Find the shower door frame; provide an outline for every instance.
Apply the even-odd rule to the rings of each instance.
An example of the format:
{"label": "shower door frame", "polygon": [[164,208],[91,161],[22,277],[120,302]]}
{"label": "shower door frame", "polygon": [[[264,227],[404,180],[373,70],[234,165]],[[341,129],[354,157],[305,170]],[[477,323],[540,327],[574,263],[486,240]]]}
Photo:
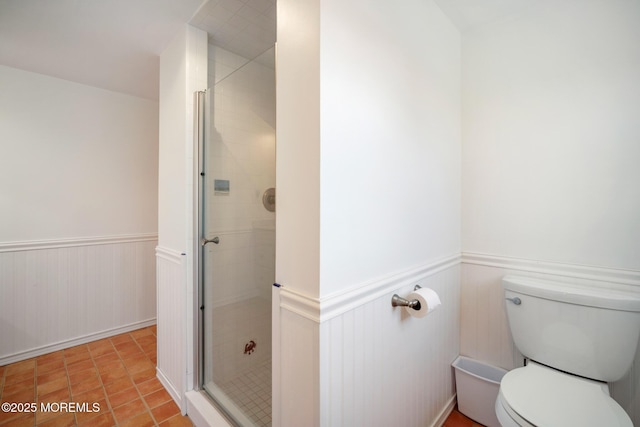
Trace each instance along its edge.
{"label": "shower door frame", "polygon": [[195,382],[194,388],[205,395],[222,416],[232,425],[253,426],[251,420],[238,408],[232,409],[236,403],[231,401],[225,403],[217,400],[219,399],[228,400],[224,397],[216,397],[205,388],[205,358],[204,354],[205,342],[205,304],[204,299],[205,271],[204,267],[205,245],[212,241],[206,241],[204,226],[206,204],[204,200],[205,178],[205,146],[207,135],[206,129],[207,119],[210,113],[206,99],[211,93],[211,87],[203,91],[194,92],[194,129],[193,192],[193,237],[193,279],[197,296],[193,299],[194,303],[193,311],[195,316],[194,341],[195,350],[193,360]]}

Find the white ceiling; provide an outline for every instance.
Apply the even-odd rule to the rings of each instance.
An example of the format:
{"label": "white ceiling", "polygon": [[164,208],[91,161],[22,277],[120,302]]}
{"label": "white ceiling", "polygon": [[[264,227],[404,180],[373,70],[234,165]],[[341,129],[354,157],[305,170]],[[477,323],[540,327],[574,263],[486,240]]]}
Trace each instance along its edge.
{"label": "white ceiling", "polygon": [[158,100],[159,68],[159,55],[183,25],[189,21],[204,0],[0,0],[0,64],[106,89],[154,100]]}
{"label": "white ceiling", "polygon": [[[189,23],[208,32],[210,42],[249,59],[254,58],[272,46],[275,41],[276,15],[276,0],[0,0],[0,64],[140,97],[158,100],[159,56],[183,24]],[[434,0],[462,32],[507,17],[545,0]]]}

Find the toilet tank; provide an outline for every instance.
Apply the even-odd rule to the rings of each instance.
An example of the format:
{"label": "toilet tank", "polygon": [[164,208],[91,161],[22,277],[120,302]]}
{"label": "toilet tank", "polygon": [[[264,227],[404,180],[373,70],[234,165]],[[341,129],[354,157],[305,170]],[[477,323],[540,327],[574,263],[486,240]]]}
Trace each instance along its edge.
{"label": "toilet tank", "polygon": [[611,382],[618,380],[625,375],[634,360],[640,335],[640,290],[611,289],[611,284],[599,286],[587,286],[548,281],[529,277],[505,276],[502,282],[505,294],[506,313],[514,343],[521,353],[528,358],[557,369],[600,381]]}

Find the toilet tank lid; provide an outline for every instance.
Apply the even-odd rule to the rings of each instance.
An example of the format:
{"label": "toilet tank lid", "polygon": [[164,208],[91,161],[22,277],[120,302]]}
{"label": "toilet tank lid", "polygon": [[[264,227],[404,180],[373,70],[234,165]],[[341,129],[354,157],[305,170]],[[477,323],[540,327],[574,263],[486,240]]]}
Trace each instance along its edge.
{"label": "toilet tank lid", "polygon": [[530,277],[507,275],[502,278],[503,289],[531,296],[574,304],[609,309],[627,311],[640,312],[640,290],[612,288],[612,284],[601,282],[603,286],[588,285],[582,285],[551,281]]}

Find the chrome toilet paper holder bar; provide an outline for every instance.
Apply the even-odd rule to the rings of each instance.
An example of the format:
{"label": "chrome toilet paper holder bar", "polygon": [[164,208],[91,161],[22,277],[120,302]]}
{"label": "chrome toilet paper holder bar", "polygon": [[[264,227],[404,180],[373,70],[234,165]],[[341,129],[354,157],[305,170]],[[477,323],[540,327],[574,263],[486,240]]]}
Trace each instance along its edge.
{"label": "chrome toilet paper holder bar", "polygon": [[[420,310],[421,306],[420,301],[416,299],[412,300],[411,301],[401,297],[397,294],[392,295],[391,305],[394,307],[409,307],[415,310]],[[414,290],[415,291],[422,288],[420,285],[415,285]]]}

